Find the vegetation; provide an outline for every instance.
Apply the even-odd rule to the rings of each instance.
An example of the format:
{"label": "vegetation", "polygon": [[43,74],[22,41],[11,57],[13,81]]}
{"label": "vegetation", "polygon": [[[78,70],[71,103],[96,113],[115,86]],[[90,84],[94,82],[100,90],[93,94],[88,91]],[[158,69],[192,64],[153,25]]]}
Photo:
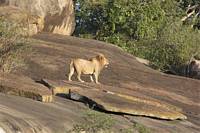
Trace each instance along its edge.
{"label": "vegetation", "polygon": [[[67,132],[71,133],[79,133],[83,132],[88,133],[112,133],[111,129],[116,123],[114,119],[113,119],[111,115],[99,112],[92,110],[87,110],[83,112],[83,118],[85,121],[84,123],[80,124],[74,125],[74,128],[70,131]],[[134,123],[130,128],[124,129],[120,129],[120,131],[118,132],[125,133],[131,133],[135,132],[142,133],[151,133],[151,130],[143,125],[142,125],[138,123]]]}
{"label": "vegetation", "polygon": [[1,17],[0,20],[0,71],[8,73],[15,70],[16,68],[21,67],[25,65],[24,60],[27,55],[27,54],[30,49],[28,46],[28,40],[26,36],[25,38],[25,33],[21,25],[13,23]]}
{"label": "vegetation", "polygon": [[[132,54],[149,60],[152,62],[152,66],[155,68],[163,71],[170,70],[176,71],[180,67],[188,62],[192,57],[200,55],[200,50],[199,39],[200,33],[199,29],[200,25],[200,19],[199,15],[200,11],[200,4],[198,0],[162,0],[164,1],[156,0],[101,0],[97,1],[93,0],[76,0],[76,27],[74,35],[79,37],[90,38],[99,40],[115,44],[121,47],[126,51],[132,53]],[[194,10],[194,15],[193,13],[190,17],[186,17],[191,14]]]}
{"label": "vegetation", "polygon": [[87,110],[89,111],[84,112],[83,117],[84,120],[85,118],[85,122],[84,123],[75,125],[73,130],[71,132],[79,133],[83,131],[88,132],[86,133],[91,133],[106,132],[104,133],[109,132],[109,129],[114,125],[114,121],[112,117],[110,115],[103,113],[91,110]]}
{"label": "vegetation", "polygon": [[121,131],[119,132],[124,133],[137,133],[135,132],[140,133],[151,133],[154,131],[152,129],[148,128],[147,127],[143,125],[138,123],[134,123],[133,126],[130,127],[125,129],[121,129]]}
{"label": "vegetation", "polygon": [[151,133],[150,129],[140,124],[136,123],[136,125],[135,123],[133,128],[138,129],[136,130],[140,133]]}

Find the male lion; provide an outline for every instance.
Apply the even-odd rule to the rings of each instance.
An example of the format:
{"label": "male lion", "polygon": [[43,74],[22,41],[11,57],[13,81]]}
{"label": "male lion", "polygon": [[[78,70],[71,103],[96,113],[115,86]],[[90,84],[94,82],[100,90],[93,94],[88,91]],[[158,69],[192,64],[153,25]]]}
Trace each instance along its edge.
{"label": "male lion", "polygon": [[72,59],[71,63],[70,64],[70,71],[68,76],[68,80],[72,82],[71,77],[74,73],[75,70],[77,74],[77,78],[80,82],[84,82],[81,78],[81,73],[90,75],[90,78],[91,82],[95,82],[94,81],[92,76],[94,75],[95,76],[95,80],[96,84],[99,84],[98,79],[98,75],[99,77],[100,72],[103,68],[108,66],[109,64],[108,58],[107,60],[103,54],[98,54],[97,56],[92,58],[89,60],[82,59],[78,58],[76,59]]}

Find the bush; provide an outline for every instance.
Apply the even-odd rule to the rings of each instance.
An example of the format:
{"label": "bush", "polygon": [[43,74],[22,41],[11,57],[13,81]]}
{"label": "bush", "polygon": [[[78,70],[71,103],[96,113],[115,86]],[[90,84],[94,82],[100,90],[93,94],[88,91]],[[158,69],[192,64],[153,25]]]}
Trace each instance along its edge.
{"label": "bush", "polygon": [[28,44],[29,43],[28,39],[25,35],[25,31],[23,31],[23,26],[19,24],[17,24],[10,22],[4,18],[0,17],[0,71],[8,73],[14,71],[16,68],[24,66],[25,64],[24,60],[27,55],[28,51],[30,48]]}
{"label": "bush", "polygon": [[200,49],[200,44],[199,46],[200,38],[199,39],[200,34],[199,31],[192,29],[191,27],[185,26],[179,23],[173,23],[166,25],[166,27],[162,29],[161,30],[156,40],[148,41],[143,41],[137,42],[137,44],[133,46],[133,54],[147,59],[151,61],[155,67],[161,70],[171,70],[175,71],[181,66],[188,63],[192,57],[197,56],[199,55]]}

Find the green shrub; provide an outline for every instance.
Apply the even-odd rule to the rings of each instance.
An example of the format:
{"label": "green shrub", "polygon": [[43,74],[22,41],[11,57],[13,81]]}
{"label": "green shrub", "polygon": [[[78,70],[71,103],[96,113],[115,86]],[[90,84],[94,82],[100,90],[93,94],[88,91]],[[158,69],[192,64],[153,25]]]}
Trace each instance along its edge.
{"label": "green shrub", "polygon": [[155,67],[161,70],[175,70],[179,67],[183,65],[188,63],[193,56],[198,56],[200,51],[200,44],[199,46],[200,38],[199,39],[200,34],[198,30],[191,29],[193,28],[186,26],[184,26],[179,23],[173,23],[166,25],[159,33],[159,37],[158,35],[157,39],[148,41],[148,40],[144,41],[140,41],[138,42],[130,48],[131,51],[134,55],[142,57],[147,59],[151,61]]}

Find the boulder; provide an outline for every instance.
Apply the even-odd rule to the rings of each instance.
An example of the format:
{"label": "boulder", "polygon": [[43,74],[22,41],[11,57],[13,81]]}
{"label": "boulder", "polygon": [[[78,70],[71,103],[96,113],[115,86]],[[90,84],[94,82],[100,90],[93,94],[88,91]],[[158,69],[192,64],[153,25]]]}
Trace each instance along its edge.
{"label": "boulder", "polygon": [[22,10],[30,14],[31,15],[37,16],[37,26],[38,24],[37,30],[39,31],[44,30],[42,31],[60,34],[65,35],[70,35],[73,33],[75,25],[75,19],[73,1],[71,0],[57,0],[59,1],[51,0],[25,0],[27,1],[21,0],[5,0],[1,2],[0,5],[5,5],[17,7]]}
{"label": "boulder", "polygon": [[136,57],[135,57],[137,61],[145,65],[149,66],[150,65],[150,61],[142,58]]}
{"label": "boulder", "polygon": [[[82,111],[88,107],[83,104],[74,100],[77,100],[83,102],[93,108],[99,107],[110,115],[115,118],[117,126],[112,127],[112,132],[120,132],[129,124],[132,128],[136,121],[150,128],[155,129],[155,133],[161,133],[159,132],[170,133],[175,131],[182,133],[199,133],[200,127],[200,103],[199,90],[200,81],[198,80],[166,74],[153,70],[145,65],[138,62],[135,57],[125,52],[119,48],[113,45],[98,41],[54,34],[45,33],[41,33],[33,36],[33,41],[31,45],[33,52],[27,60],[27,66],[19,68],[15,71],[15,75],[23,75],[35,80],[47,79],[48,84],[53,84],[54,87],[48,86],[53,92],[57,96],[53,96],[54,102],[45,104],[37,101],[26,98],[10,95],[0,94],[0,124],[3,129],[22,129],[19,131],[30,132],[44,132],[52,133],[67,131],[66,129],[71,129],[75,125],[85,122],[85,119],[81,117]],[[99,79],[100,85],[90,83],[90,78],[86,75],[82,75],[82,79],[86,81],[85,83],[79,83],[74,75],[71,82],[66,81],[69,70],[69,64],[72,58],[82,58],[87,59],[99,53],[103,53],[109,59],[110,63],[109,67],[101,72]],[[161,116],[166,116],[171,118],[175,116],[187,116],[187,120],[181,120],[167,121],[159,119],[153,119],[149,117],[136,116],[131,114],[137,112],[141,115],[145,113],[146,115],[158,118]],[[129,114],[123,114],[126,110]],[[73,101],[65,98],[72,98]],[[118,129],[117,131],[113,129]]]}
{"label": "boulder", "polygon": [[189,71],[190,69],[189,73],[190,71],[190,76],[193,78],[200,79],[200,60],[193,59],[190,63],[189,66]]}
{"label": "boulder", "polygon": [[[44,79],[55,80],[66,80],[69,72],[69,65],[72,58],[81,58],[88,59],[92,57],[98,53],[102,53],[110,60],[110,64],[107,68],[102,71],[99,77],[99,82],[104,85],[106,85],[106,89],[109,88],[111,92],[120,93],[127,95],[131,95],[135,97],[145,98],[152,99],[153,101],[157,100],[166,103],[168,103],[182,109],[184,114],[190,121],[195,123],[200,124],[198,120],[199,118],[199,100],[200,100],[199,93],[199,89],[200,81],[188,78],[170,75],[165,74],[154,70],[138,62],[135,57],[125,52],[121,49],[113,45],[107,44],[103,42],[92,40],[60,35],[54,35],[47,33],[43,33],[33,36],[35,42],[32,43],[32,47],[35,52],[28,60],[27,64],[27,69],[20,68],[14,73],[23,74],[32,78],[36,80]],[[89,76],[82,75],[82,79],[87,82],[90,82]],[[76,76],[72,76],[72,81],[77,81]],[[64,88],[60,88],[57,92],[65,90]],[[94,88],[99,87],[94,85],[89,88]]]}
{"label": "boulder", "polygon": [[42,30],[43,24],[39,21],[41,21],[40,18],[35,15],[32,15],[27,12],[24,11],[16,7],[6,6],[0,6],[0,17],[2,17],[10,22],[17,24],[19,24],[21,27],[24,35],[29,35],[31,36],[38,33],[38,32]]}
{"label": "boulder", "polygon": [[[134,95],[132,91],[129,91],[129,95],[123,92],[128,92],[128,90],[124,88],[118,88],[110,86],[105,85],[101,85],[100,87],[86,83],[86,84],[75,82],[59,81],[55,81],[44,79],[40,82],[50,88],[55,95],[65,96],[71,99],[82,102],[89,105],[89,106],[93,108],[97,108],[103,110],[116,113],[128,114],[132,115],[145,116],[169,120],[184,119],[188,118],[183,114],[181,114],[181,109],[172,105],[163,102],[159,100],[153,99],[149,97],[145,97],[142,95]],[[121,92],[115,91],[117,90],[121,90]]]}
{"label": "boulder", "polygon": [[0,73],[0,92],[2,93],[15,95],[23,97],[29,98],[43,102],[52,102],[53,98],[52,96],[52,92],[46,87],[42,85],[37,83],[31,79],[27,77],[23,76],[19,76],[11,74],[8,74]]}

